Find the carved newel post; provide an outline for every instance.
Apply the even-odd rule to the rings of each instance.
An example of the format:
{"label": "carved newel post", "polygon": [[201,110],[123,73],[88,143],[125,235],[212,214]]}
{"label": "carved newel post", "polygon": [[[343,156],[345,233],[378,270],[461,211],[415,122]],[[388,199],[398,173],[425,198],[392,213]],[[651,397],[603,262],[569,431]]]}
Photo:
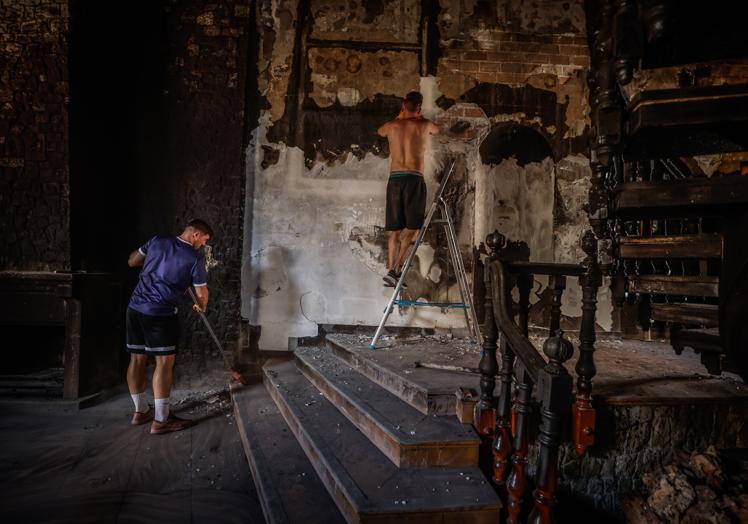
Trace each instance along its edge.
{"label": "carved newel post", "polygon": [[486,261],[484,275],[484,282],[486,290],[484,308],[485,315],[483,340],[481,357],[479,368],[481,374],[480,383],[480,399],[474,409],[474,424],[479,433],[485,436],[493,436],[496,413],[496,400],[493,395],[495,384],[495,378],[498,371],[498,365],[496,355],[498,335],[498,329],[494,318],[491,288],[490,267],[491,262],[497,259],[499,251],[505,242],[505,237],[496,231],[486,237],[486,244],[489,249],[489,257]]}
{"label": "carved newel post", "polygon": [[597,260],[597,241],[592,231],[588,230],[584,235],[582,241],[582,247],[587,256],[584,262],[587,269],[585,274],[579,277],[579,281],[582,288],[582,320],[579,337],[580,341],[580,354],[575,369],[577,376],[577,387],[576,402],[573,408],[573,423],[572,434],[577,450],[580,455],[584,453],[587,447],[594,443],[595,413],[591,403],[592,379],[596,373],[594,354],[597,291],[602,283],[602,275]]}
{"label": "carved newel post", "polygon": [[573,355],[573,345],[564,336],[563,331],[559,330],[556,335],[551,337],[544,343],[543,350],[549,360],[548,364],[542,369],[538,377],[538,399],[541,404],[541,423],[539,437],[540,449],[536,474],[536,488],[534,492],[534,507],[527,522],[534,524],[549,524],[554,522],[553,509],[556,503],[555,495],[558,475],[558,449],[562,439],[562,430],[564,421],[568,416],[572,393],[572,378],[562,364]]}

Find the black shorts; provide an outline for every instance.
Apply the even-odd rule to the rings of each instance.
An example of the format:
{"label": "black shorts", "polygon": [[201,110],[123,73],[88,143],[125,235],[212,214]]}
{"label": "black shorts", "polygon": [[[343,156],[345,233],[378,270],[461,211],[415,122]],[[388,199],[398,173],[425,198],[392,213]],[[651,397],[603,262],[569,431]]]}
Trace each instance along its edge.
{"label": "black shorts", "polygon": [[127,351],[131,353],[157,355],[171,355],[176,354],[179,335],[179,325],[176,315],[160,316],[143,314],[128,307],[126,315],[126,341]]}
{"label": "black shorts", "polygon": [[426,186],[422,176],[414,174],[402,175],[392,173],[387,184],[386,209],[386,230],[395,231],[406,229],[418,230],[423,225],[426,205]]}

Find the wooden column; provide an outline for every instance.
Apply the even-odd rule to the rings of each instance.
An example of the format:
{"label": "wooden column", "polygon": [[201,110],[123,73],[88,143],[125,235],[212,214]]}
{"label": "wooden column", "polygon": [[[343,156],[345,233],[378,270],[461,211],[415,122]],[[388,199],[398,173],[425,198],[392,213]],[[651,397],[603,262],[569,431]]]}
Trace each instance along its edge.
{"label": "wooden column", "polygon": [[587,271],[579,279],[583,294],[582,301],[582,322],[579,335],[580,341],[580,354],[575,369],[577,376],[577,385],[576,402],[573,408],[573,436],[578,454],[583,454],[588,446],[594,444],[595,412],[591,403],[592,380],[596,373],[596,368],[594,363],[596,312],[596,298],[598,289],[603,281],[597,261],[597,242],[592,231],[587,231],[583,237],[582,247],[587,256],[585,260]]}
{"label": "wooden column", "polygon": [[553,275],[553,294],[551,308],[550,336],[554,336],[560,328],[561,307],[562,303],[562,296],[566,286],[566,276],[562,275]]}
{"label": "wooden column", "polygon": [[540,449],[536,474],[536,488],[534,492],[534,507],[527,522],[533,524],[550,524],[554,522],[553,509],[556,504],[555,494],[557,485],[558,469],[558,449],[562,439],[563,424],[568,414],[571,401],[572,379],[562,364],[573,355],[573,345],[563,337],[563,332],[559,330],[557,336],[550,337],[545,343],[543,349],[550,361],[540,372],[538,379],[538,397],[541,403],[541,424],[539,436]]}
{"label": "wooden column", "polygon": [[503,485],[507,476],[509,462],[512,452],[511,419],[511,387],[514,361],[515,357],[511,348],[502,336],[502,363],[499,378],[499,392],[497,404],[495,435],[492,447],[494,460],[493,473],[493,481],[499,485]]}
{"label": "wooden column", "polygon": [[529,417],[531,409],[530,401],[533,385],[529,375],[521,362],[518,360],[516,368],[518,379],[517,396],[515,407],[517,413],[514,437],[514,452],[512,456],[512,469],[507,483],[508,499],[508,513],[507,522],[511,524],[519,524],[523,498],[527,489],[527,456],[529,445],[528,431],[529,427]]}
{"label": "wooden column", "polygon": [[496,400],[493,395],[498,367],[496,354],[498,335],[498,329],[494,318],[491,289],[492,283],[488,268],[491,261],[496,259],[499,250],[504,242],[504,238],[497,230],[495,232],[487,236],[486,243],[490,250],[490,255],[486,263],[486,270],[484,274],[484,281],[486,288],[484,307],[484,330],[481,358],[478,368],[481,374],[480,381],[480,399],[474,409],[474,424],[480,435],[493,437],[496,420]]}
{"label": "wooden column", "polygon": [[519,305],[518,324],[524,335],[528,337],[529,331],[529,297],[535,277],[532,274],[522,273],[518,277],[517,282],[519,293]]}

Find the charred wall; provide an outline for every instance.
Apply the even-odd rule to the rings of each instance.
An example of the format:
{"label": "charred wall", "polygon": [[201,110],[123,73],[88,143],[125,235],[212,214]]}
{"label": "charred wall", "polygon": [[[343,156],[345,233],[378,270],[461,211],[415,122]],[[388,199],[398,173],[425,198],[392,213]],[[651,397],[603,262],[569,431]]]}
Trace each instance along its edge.
{"label": "charred wall", "polygon": [[68,152],[68,37],[69,21],[68,2],[64,0],[3,0],[0,4],[0,226],[4,239],[0,248],[0,269],[39,270],[66,270],[70,268],[70,217]]}
{"label": "charred wall", "polygon": [[[378,276],[385,268],[384,193],[388,171],[388,149],[376,135],[376,128],[397,115],[399,98],[414,89],[424,94],[424,115],[438,123],[446,134],[433,140],[426,157],[426,184],[433,188],[453,158],[459,161],[448,192],[463,252],[471,268],[472,250],[491,228],[506,225],[504,233],[532,260],[578,261],[582,255],[576,245],[587,224],[585,215],[574,202],[585,198],[589,168],[586,158],[588,119],[586,72],[589,62],[584,11],[581,2],[519,1],[386,0],[378,2],[303,0],[271,0],[258,3],[258,88],[267,107],[261,113],[254,142],[248,147],[247,190],[252,234],[244,241],[242,316],[263,329],[259,345],[264,349],[286,349],[289,337],[315,335],[319,324],[376,324],[386,294]],[[411,298],[439,301],[457,297],[454,281],[437,236],[430,235],[418,254],[410,285]],[[494,129],[511,124],[532,132],[533,143],[542,144],[526,163],[522,144],[499,144],[487,160],[478,153],[482,142]],[[448,314],[405,311],[392,322],[433,327],[462,327],[462,318]],[[566,307],[580,313],[572,290]]]}

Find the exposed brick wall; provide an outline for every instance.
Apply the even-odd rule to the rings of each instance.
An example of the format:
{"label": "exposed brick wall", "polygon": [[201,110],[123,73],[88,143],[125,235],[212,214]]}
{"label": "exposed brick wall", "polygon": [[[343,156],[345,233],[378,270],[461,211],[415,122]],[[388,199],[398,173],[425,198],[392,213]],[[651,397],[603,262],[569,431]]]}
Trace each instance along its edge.
{"label": "exposed brick wall", "polygon": [[582,35],[521,33],[502,30],[484,30],[475,35],[477,48],[446,49],[439,68],[451,72],[458,72],[471,77],[480,82],[514,84],[524,83],[530,74],[547,73],[556,75],[560,79],[567,78],[578,71],[589,67],[589,53],[586,37]]}
{"label": "exposed brick wall", "polygon": [[3,240],[0,244],[0,269],[45,270],[64,270],[70,267],[68,135],[68,46],[67,42],[69,25],[68,2],[64,0],[0,0],[0,229],[3,233]]}
{"label": "exposed brick wall", "polygon": [[[244,185],[242,166],[243,114],[244,108],[247,41],[246,29],[249,22],[249,0],[226,1],[219,4],[201,0],[192,0],[188,2],[166,3],[170,47],[167,52],[166,110],[169,120],[166,124],[167,138],[165,167],[176,201],[173,227],[176,231],[192,217],[201,217],[210,222],[216,233],[212,242],[212,255],[217,263],[209,272],[208,282],[211,295],[208,316],[225,348],[233,349],[238,341],[240,316],[240,286]],[[207,361],[218,357],[214,344],[195,315],[185,311],[183,345],[191,369],[203,369]]]}

